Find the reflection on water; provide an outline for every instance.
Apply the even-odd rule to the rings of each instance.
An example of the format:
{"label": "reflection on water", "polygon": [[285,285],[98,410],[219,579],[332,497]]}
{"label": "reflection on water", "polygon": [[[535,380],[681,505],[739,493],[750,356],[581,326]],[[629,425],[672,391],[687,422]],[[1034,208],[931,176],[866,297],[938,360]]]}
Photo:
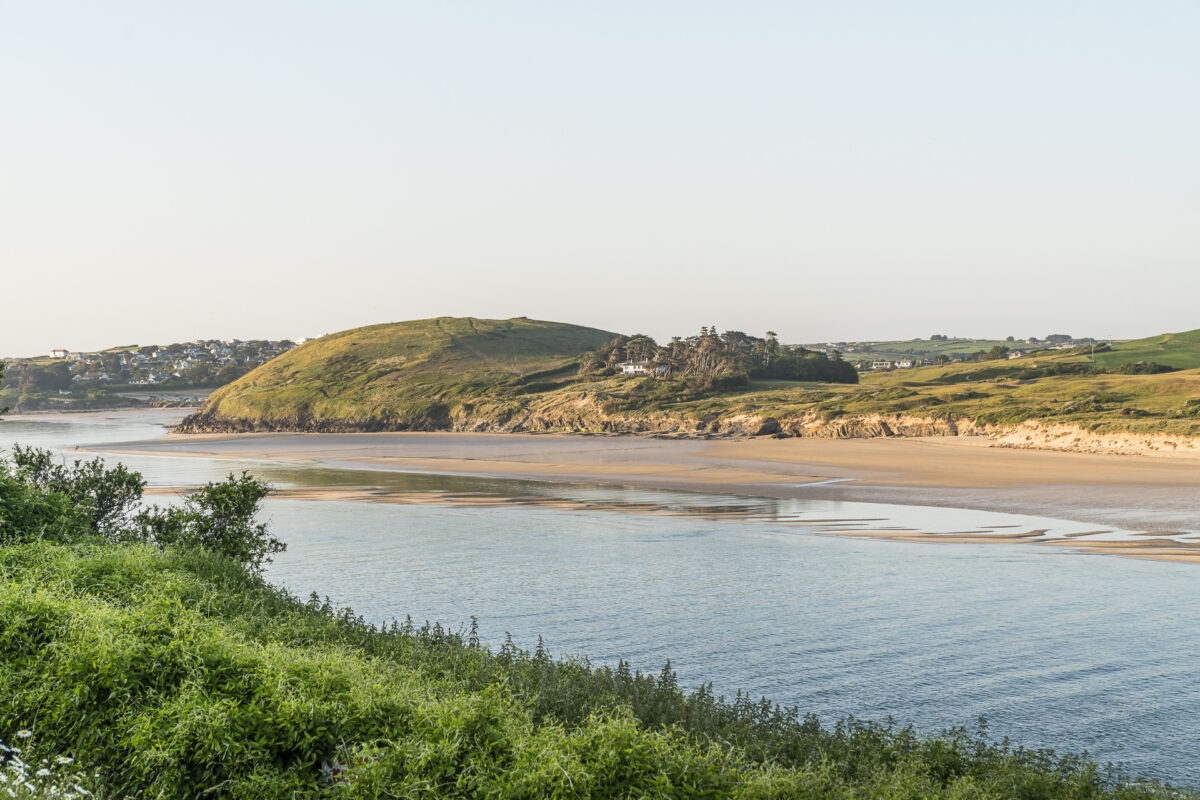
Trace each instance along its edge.
{"label": "reflection on water", "polygon": [[[542,634],[551,649],[656,671],[669,658],[685,686],[711,681],[721,693],[745,689],[829,718],[850,714],[874,719],[890,715],[928,730],[988,717],[994,733],[1022,743],[1088,751],[1134,770],[1193,785],[1200,784],[1193,720],[1200,714],[1200,685],[1192,677],[1200,656],[1199,571],[1192,565],[1071,556],[1050,548],[998,544],[933,546],[811,535],[811,531],[851,527],[1023,531],[1054,525],[1066,532],[1073,523],[983,512],[873,504],[775,500],[453,476],[348,471],[254,463],[251,470],[275,483],[293,487],[373,485],[387,491],[549,499],[575,502],[569,510],[530,503],[467,505],[399,505],[271,499],[265,505],[273,530],[290,545],[270,569],[270,577],[304,596],[313,590],[378,622],[407,616],[463,626],[477,614],[484,638],[496,643],[508,632],[527,648]],[[152,423],[82,419],[70,422],[22,421],[0,423],[0,447],[14,441],[61,447],[162,434]],[[246,467],[244,462],[168,457],[121,457],[160,485],[200,483]]]}

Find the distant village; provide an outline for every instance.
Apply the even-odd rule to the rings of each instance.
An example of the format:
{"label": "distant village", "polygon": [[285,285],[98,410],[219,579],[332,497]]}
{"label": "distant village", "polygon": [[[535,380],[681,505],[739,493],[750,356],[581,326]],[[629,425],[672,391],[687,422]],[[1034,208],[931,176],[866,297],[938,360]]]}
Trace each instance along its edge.
{"label": "distant village", "polygon": [[66,362],[73,383],[104,382],[149,386],[169,383],[199,385],[227,382],[222,375],[237,377],[301,343],[288,340],[226,340],[198,340],[186,343],[93,352],[83,352],[58,349],[50,351],[49,358]]}
{"label": "distant village", "polygon": [[[913,339],[910,347],[902,349],[906,342],[832,342],[804,345],[805,348],[830,355],[837,354],[854,364],[859,371],[886,371],[970,361],[1019,358],[1038,351],[1067,350],[1097,344],[1094,338],[1076,338],[1066,334],[1050,334],[1044,338],[1032,337],[1020,339],[1011,336],[1001,343],[994,340],[959,338],[936,334],[928,339]],[[971,345],[979,345],[978,349],[972,350]]]}
{"label": "distant village", "polygon": [[47,357],[9,360],[5,365],[3,388],[45,394],[71,395],[85,389],[135,387],[185,388],[217,386],[229,382],[306,340],[254,340],[224,339],[149,346],[132,346],[95,351],[51,350]]}

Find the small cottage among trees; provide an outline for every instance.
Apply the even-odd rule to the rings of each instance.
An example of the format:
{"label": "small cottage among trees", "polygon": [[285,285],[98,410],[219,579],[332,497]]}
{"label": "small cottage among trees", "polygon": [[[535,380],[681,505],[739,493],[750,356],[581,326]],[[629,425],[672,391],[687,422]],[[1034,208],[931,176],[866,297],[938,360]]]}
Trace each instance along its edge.
{"label": "small cottage among trees", "polygon": [[668,344],[660,345],[652,338],[643,334],[619,337],[593,353],[580,371],[584,374],[604,374],[655,375],[667,378],[752,378],[857,383],[858,375],[853,366],[842,360],[837,350],[828,355],[801,347],[781,344],[775,332],[769,331],[761,338],[738,331],[718,332],[716,326],[702,327],[698,335],[672,338]]}

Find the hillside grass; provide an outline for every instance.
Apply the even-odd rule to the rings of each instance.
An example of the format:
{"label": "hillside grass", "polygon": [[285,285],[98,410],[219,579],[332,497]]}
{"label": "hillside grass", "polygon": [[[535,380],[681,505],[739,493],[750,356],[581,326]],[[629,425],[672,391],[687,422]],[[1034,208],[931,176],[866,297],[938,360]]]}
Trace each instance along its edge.
{"label": "hillside grass", "polygon": [[[1115,367],[1128,363],[1142,361],[1163,364],[1186,370],[1200,368],[1200,329],[1177,333],[1168,333],[1142,339],[1112,343],[1111,349],[1095,353],[1094,362],[1101,367]],[[1082,353],[1074,356],[1064,357],[1063,361],[1092,362],[1091,354]]]}
{"label": "hillside grass", "polygon": [[[1033,420],[1071,424],[1093,431],[1200,436],[1200,330],[1117,344],[1091,361],[1091,351],[1042,351],[1018,358],[862,374],[858,385],[762,380],[720,389],[696,381],[581,374],[579,368],[587,352],[609,341],[612,334],[594,329],[525,319],[491,320],[440,318],[356,329],[309,342],[215,392],[198,415],[200,431],[213,422],[234,421],[233,429],[338,430],[486,430],[649,431],[755,433],[754,419],[829,421],[887,414],[1003,427]],[[1195,368],[1153,375],[1103,374],[1103,370],[1140,361]],[[950,342],[938,345],[978,350],[980,342]]]}
{"label": "hillside grass", "polygon": [[214,393],[204,408],[222,417],[259,419],[375,420],[385,422],[409,419],[443,420],[455,404],[476,399],[521,394],[527,383],[577,371],[580,356],[612,340],[617,334],[585,327],[526,319],[490,320],[467,318],[438,318],[357,328],[310,341],[280,356]]}
{"label": "hillside grass", "polygon": [[858,385],[754,381],[747,391],[690,394],[686,386],[649,378],[633,379],[616,378],[563,388],[549,404],[569,405],[584,394],[610,411],[632,420],[662,416],[688,421],[749,415],[783,420],[813,416],[829,420],[884,414],[947,420],[972,420],[981,425],[1013,425],[1033,419],[1077,425],[1099,433],[1122,432],[1200,436],[1200,369],[1153,375],[1051,375],[1028,379],[1022,374],[1049,362],[1015,360],[967,363],[865,374]]}

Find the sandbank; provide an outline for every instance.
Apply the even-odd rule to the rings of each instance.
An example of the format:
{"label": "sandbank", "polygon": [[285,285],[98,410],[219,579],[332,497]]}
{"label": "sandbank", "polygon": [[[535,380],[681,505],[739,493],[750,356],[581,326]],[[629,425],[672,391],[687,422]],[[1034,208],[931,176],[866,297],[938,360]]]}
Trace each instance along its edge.
{"label": "sandbank", "polygon": [[1134,530],[1192,531],[1200,510],[1200,458],[1097,454],[997,448],[981,437],[713,440],[547,434],[438,433],[410,433],[173,435],[158,439],[93,446],[103,452],[248,460],[354,469],[436,473],[611,484],[781,498],[810,498],[952,507],[1035,514]]}

